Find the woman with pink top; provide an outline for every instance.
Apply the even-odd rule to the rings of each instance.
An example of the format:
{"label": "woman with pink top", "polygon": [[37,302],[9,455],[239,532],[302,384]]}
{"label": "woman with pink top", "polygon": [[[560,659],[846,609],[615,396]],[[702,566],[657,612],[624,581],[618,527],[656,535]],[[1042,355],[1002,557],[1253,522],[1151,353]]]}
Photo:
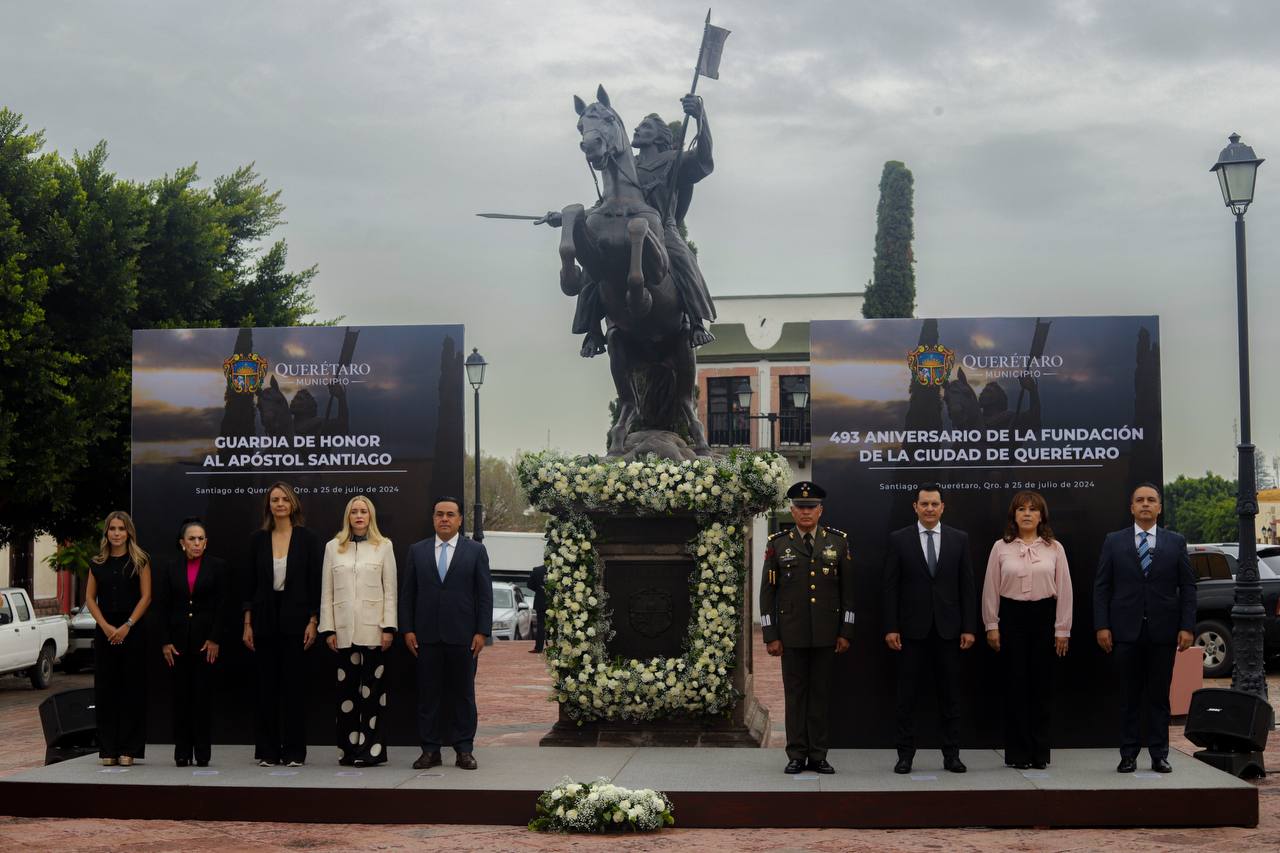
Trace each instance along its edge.
{"label": "woman with pink top", "polygon": [[1049,737],[1053,657],[1066,655],[1072,620],[1072,586],[1067,558],[1061,543],[1055,540],[1049,524],[1049,512],[1042,494],[1026,489],[1015,494],[1009,508],[1004,536],[993,545],[988,562],[982,597],[982,614],[989,646],[1002,656],[1005,688],[1005,764],[1020,769],[1044,769],[1050,761]]}

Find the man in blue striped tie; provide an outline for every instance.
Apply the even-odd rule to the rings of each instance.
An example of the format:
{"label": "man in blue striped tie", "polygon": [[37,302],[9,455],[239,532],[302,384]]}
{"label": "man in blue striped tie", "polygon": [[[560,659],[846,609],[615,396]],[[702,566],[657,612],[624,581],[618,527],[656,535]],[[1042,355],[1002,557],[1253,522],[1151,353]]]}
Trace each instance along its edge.
{"label": "man in blue striped tie", "polygon": [[1122,676],[1121,760],[1116,770],[1122,773],[1133,772],[1142,745],[1141,726],[1144,719],[1152,769],[1165,774],[1173,770],[1168,761],[1169,695],[1175,652],[1191,647],[1196,610],[1196,578],[1190,566],[1185,538],[1156,524],[1161,510],[1160,490],[1152,483],[1142,483],[1132,491],[1130,509],[1135,525],[1109,534],[1103,545],[1094,588],[1094,618],[1098,644],[1108,654],[1114,650]]}

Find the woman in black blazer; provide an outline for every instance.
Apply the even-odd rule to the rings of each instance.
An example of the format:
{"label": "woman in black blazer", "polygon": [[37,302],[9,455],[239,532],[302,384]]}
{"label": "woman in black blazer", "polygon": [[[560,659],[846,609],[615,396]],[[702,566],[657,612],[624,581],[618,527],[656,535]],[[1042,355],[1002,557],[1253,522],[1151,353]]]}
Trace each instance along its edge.
{"label": "woman in black blazer", "polygon": [[182,524],[178,541],[184,555],[168,565],[155,581],[159,635],[163,654],[172,674],[172,708],[175,764],[179,767],[186,767],[194,760],[198,767],[208,766],[211,755],[211,703],[213,691],[213,667],[218,658],[232,607],[232,585],[224,560],[205,554],[207,539],[204,523],[198,518],[188,518]]}
{"label": "woman in black blazer", "polygon": [[257,732],[255,757],[261,767],[283,764],[300,767],[306,759],[305,711],[305,652],[316,644],[323,550],[318,537],[304,526],[301,504],[291,487],[279,481],[269,488],[264,503],[262,528],[251,535],[249,565],[246,570],[242,601],[244,645],[254,654],[258,676]]}

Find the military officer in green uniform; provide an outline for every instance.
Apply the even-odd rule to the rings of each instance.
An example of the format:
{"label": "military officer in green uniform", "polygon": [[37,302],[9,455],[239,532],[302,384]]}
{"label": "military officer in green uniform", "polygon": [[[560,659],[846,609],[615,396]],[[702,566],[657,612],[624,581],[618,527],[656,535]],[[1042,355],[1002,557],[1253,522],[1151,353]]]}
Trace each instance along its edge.
{"label": "military officer in green uniform", "polygon": [[826,491],[813,482],[801,481],[787,491],[796,528],[771,535],[766,553],[760,594],[763,634],[769,655],[782,657],[788,763],[784,772],[794,775],[808,769],[827,775],[836,772],[826,759],[828,739],[828,707],[834,655],[848,651],[854,628],[852,563],[845,532],[819,525]]}

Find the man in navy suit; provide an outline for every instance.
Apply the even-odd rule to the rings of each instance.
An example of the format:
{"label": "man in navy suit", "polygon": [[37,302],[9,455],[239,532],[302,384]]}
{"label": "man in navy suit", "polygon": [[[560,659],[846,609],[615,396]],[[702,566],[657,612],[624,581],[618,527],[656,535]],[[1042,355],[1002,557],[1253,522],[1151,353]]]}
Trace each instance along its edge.
{"label": "man in navy suit", "polygon": [[477,725],[474,681],[478,657],[492,628],[492,587],[487,552],[482,545],[459,535],[462,519],[462,504],[456,497],[442,497],[435,502],[433,520],[436,536],[410,545],[399,597],[399,626],[408,649],[417,658],[418,722],[422,753],[412,766],[419,770],[441,765],[441,745],[454,747],[457,767],[470,770],[477,769],[473,743]]}
{"label": "man in navy suit", "polygon": [[959,652],[975,645],[978,623],[977,598],[967,532],[939,523],[945,508],[940,485],[926,482],[919,487],[913,506],[918,522],[891,533],[884,580],[885,641],[890,649],[900,654],[896,703],[898,760],[894,769],[896,773],[910,774],[915,751],[914,714],[917,695],[926,675],[930,674],[935,685],[942,726],[942,750],[945,770],[963,774],[967,769],[960,758]]}
{"label": "man in navy suit", "polygon": [[1123,773],[1134,772],[1141,747],[1140,718],[1145,716],[1152,769],[1163,774],[1173,771],[1168,761],[1169,695],[1175,653],[1191,646],[1196,614],[1196,578],[1190,564],[1185,539],[1180,534],[1155,526],[1162,507],[1159,489],[1151,483],[1142,483],[1132,492],[1130,509],[1135,525],[1109,534],[1103,545],[1094,587],[1094,619],[1098,644],[1106,654],[1114,650],[1124,683],[1121,729],[1121,759],[1116,771]]}

